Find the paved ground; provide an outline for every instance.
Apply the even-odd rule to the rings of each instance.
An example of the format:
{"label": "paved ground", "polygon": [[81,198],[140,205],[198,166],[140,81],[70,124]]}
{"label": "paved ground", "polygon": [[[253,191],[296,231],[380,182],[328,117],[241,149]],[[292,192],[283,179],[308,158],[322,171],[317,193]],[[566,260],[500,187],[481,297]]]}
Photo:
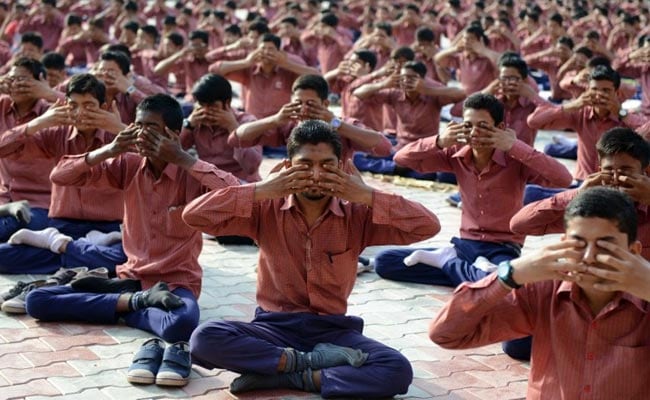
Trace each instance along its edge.
{"label": "paved ground", "polygon": [[[26,316],[18,317],[0,315],[0,399],[41,399],[54,397],[69,399],[157,399],[162,398],[235,399],[226,389],[236,374],[221,370],[209,371],[195,366],[190,384],[181,389],[164,389],[154,386],[132,386],[126,380],[126,372],[133,354],[149,334],[123,326],[104,326],[62,323],[40,323]],[[349,314],[362,316],[366,322],[365,334],[400,350],[413,363],[415,378],[409,392],[400,399],[511,399],[525,397],[528,366],[503,355],[499,344],[468,351],[450,351],[439,348],[428,339],[426,333],[429,321],[449,297],[450,288],[390,282],[381,279],[374,273],[364,273],[359,278],[350,300]],[[200,259],[205,271],[204,285],[200,303],[203,321],[218,318],[240,320],[250,320],[255,306],[256,248],[241,246],[223,247],[207,239]],[[388,182],[368,176],[368,182],[374,186],[398,192],[411,199],[420,201],[434,211],[442,221],[443,229],[439,236],[418,245],[442,245],[458,232],[461,211],[447,205],[443,200],[453,187],[436,186],[435,189],[401,185],[408,182]],[[321,397],[288,391],[255,392],[240,399],[312,399]],[[20,280],[33,280],[36,276],[0,276],[0,292]],[[535,248],[553,238],[529,238],[526,248]],[[548,142],[550,133],[541,133],[539,143]],[[364,253],[371,256],[381,248],[370,248]],[[272,162],[266,159],[264,165],[267,169]]]}

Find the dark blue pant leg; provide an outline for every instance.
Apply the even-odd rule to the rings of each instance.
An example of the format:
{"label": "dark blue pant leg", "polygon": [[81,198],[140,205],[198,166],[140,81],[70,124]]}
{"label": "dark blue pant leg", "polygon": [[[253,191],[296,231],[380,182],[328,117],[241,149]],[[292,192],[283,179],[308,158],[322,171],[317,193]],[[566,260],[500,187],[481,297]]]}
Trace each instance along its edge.
{"label": "dark blue pant leg", "polygon": [[425,250],[430,251],[434,248],[421,249],[409,248],[402,248],[400,249],[391,249],[380,252],[375,258],[374,263],[376,273],[384,279],[407,282],[429,284],[436,285],[451,286],[452,284],[447,275],[440,268],[436,268],[426,264],[419,263],[408,268],[402,260],[416,250]]}
{"label": "dark blue pant leg", "polygon": [[463,282],[472,282],[477,281],[488,275],[488,273],[475,267],[473,263],[478,256],[483,256],[495,264],[518,257],[520,254],[520,247],[510,244],[495,243],[464,239],[454,237],[451,241],[456,249],[458,256],[444,264],[442,269],[448,276],[455,287]]}
{"label": "dark blue pant leg", "polygon": [[546,145],[544,149],[544,153],[550,156],[560,158],[576,160],[577,158],[577,142],[572,142],[568,143],[550,143]]}
{"label": "dark blue pant leg", "polygon": [[549,188],[534,184],[527,184],[525,188],[524,193],[523,204],[525,205],[554,196],[556,194],[568,190],[565,188]]}
{"label": "dark blue pant leg", "polygon": [[49,249],[43,249],[25,245],[12,245],[5,243],[0,243],[0,273],[7,274],[50,274],[55,272],[63,265],[61,255],[50,251]]}
{"label": "dark blue pant leg", "polygon": [[86,266],[91,269],[102,267],[108,268],[110,275],[115,275],[115,270],[117,265],[125,263],[127,259],[122,247],[122,242],[117,242],[107,246],[98,246],[84,240],[75,240],[68,244],[65,254],[61,254],[62,266],[70,268],[82,266]]}
{"label": "dark blue pant leg", "polygon": [[145,309],[124,314],[122,316],[127,326],[132,327],[153,333],[168,342],[172,343],[180,341],[188,341],[192,333],[197,326],[199,321],[200,313],[198,303],[192,292],[184,288],[177,288],[171,292],[183,298],[184,306],[168,311],[162,309],[151,307]]}
{"label": "dark blue pant leg", "polygon": [[47,228],[49,225],[48,210],[41,208],[30,208],[31,218],[29,224],[25,224],[20,222],[12,216],[0,217],[0,243],[3,243],[7,241],[11,235],[20,229],[41,230]]}
{"label": "dark blue pant leg", "polygon": [[518,360],[526,361],[530,361],[532,346],[532,336],[528,336],[523,338],[502,342],[502,348],[504,352],[511,357]]}
{"label": "dark blue pant leg", "polygon": [[113,222],[78,220],[74,219],[56,218],[50,218],[49,222],[50,226],[57,228],[62,233],[71,236],[74,240],[85,236],[89,231],[96,230],[105,233],[116,231],[120,231],[120,222],[112,221]]}
{"label": "dark blue pant leg", "polygon": [[359,349],[368,354],[368,359],[361,367],[341,366],[321,370],[321,394],[323,398],[341,397],[368,398],[389,398],[399,394],[403,394],[407,392],[413,378],[413,372],[409,361],[399,352],[379,342],[364,336],[359,332],[352,330],[344,332],[337,332],[328,341],[337,345]]}
{"label": "dark blue pant leg", "polygon": [[395,166],[392,155],[381,157],[370,156],[364,153],[356,152],[353,157],[353,161],[356,167],[360,171],[365,171],[382,174],[394,174]]}
{"label": "dark blue pant leg", "polygon": [[40,288],[32,291],[26,296],[26,310],[29,315],[42,321],[72,321],[105,324],[114,324],[119,320],[116,311],[117,302],[120,294],[100,294],[77,292],[69,286],[65,285]]}

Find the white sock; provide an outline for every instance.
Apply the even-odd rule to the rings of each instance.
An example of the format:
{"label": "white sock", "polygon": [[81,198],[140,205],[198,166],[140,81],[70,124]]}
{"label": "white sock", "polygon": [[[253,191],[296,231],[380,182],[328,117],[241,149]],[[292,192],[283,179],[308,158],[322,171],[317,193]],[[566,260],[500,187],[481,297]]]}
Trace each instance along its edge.
{"label": "white sock", "polygon": [[66,242],[72,241],[72,238],[59,232],[56,228],[51,227],[40,231],[36,231],[25,229],[21,229],[11,236],[8,241],[9,244],[21,244],[28,245],[40,248],[49,249],[55,253],[59,253],[59,248]]}
{"label": "white sock", "polygon": [[490,260],[482,256],[478,256],[480,257],[477,257],[473,264],[474,267],[487,273],[491,273],[497,269],[497,265],[493,264]]}
{"label": "white sock", "polygon": [[416,250],[408,256],[404,258],[403,262],[407,266],[412,266],[419,263],[427,264],[434,267],[441,268],[445,263],[453,258],[457,257],[457,252],[453,246],[449,246],[430,251],[426,250]]}
{"label": "white sock", "polygon": [[121,241],[122,235],[120,231],[113,231],[108,233],[104,233],[96,230],[91,230],[85,237],[86,240],[91,243],[100,246],[107,246],[114,243]]}

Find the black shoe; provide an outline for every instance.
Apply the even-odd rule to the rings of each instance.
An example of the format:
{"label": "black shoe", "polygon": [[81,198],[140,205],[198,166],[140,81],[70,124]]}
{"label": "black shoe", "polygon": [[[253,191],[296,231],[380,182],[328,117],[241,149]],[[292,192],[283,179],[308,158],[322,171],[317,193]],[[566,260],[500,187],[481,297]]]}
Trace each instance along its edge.
{"label": "black shoe", "polygon": [[2,303],[1,310],[9,314],[26,314],[26,307],[25,300],[28,293],[37,288],[41,287],[50,286],[54,286],[54,285],[44,280],[39,280],[31,282],[26,286],[23,289],[18,295]]}

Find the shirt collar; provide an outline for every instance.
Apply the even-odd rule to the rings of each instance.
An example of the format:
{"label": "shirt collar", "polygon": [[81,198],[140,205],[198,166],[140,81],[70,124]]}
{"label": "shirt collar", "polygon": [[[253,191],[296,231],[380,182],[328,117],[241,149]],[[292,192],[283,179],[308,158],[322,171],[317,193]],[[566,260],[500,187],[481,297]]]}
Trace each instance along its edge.
{"label": "shirt collar", "polygon": [[[252,73],[253,75],[262,74],[264,73],[261,64],[256,64],[253,69]],[[275,74],[278,70],[278,66],[276,65],[273,67],[272,74]]]}
{"label": "shirt collar", "polygon": [[[588,119],[593,119],[600,120],[600,116],[599,118],[595,113],[594,107],[592,106],[587,106],[587,115]],[[615,116],[610,112],[606,118],[604,119],[607,120],[612,120],[619,123],[618,116]]]}
{"label": "shirt collar", "polygon": [[[71,141],[74,140],[77,136],[81,136],[77,128],[75,127],[71,127],[72,133],[68,136],[67,141]],[[101,140],[104,136],[104,131],[101,129],[96,129],[93,135],[93,139],[97,138]]]}
{"label": "shirt collar", "polygon": [[[452,158],[462,158],[465,162],[467,164],[471,163],[472,157],[472,153],[470,145],[464,145],[452,155]],[[503,167],[507,165],[505,153],[501,150],[495,149],[492,155],[491,160]]]}
{"label": "shirt collar", "polygon": [[[626,292],[618,292],[614,298],[609,302],[615,304],[614,308],[619,306],[620,302],[624,300],[632,304],[644,313],[648,313],[648,302],[632,295]],[[567,281],[562,281],[556,291],[556,296],[561,297],[568,295],[571,300],[577,303],[579,298],[585,295],[584,294],[578,285]]]}
{"label": "shirt collar", "polygon": [[[335,197],[331,197],[329,202],[328,209],[330,211],[335,215],[340,217],[344,217],[344,213],[341,204],[342,200]],[[294,194],[284,197],[285,201],[279,209],[285,211],[298,206],[296,199]]]}
{"label": "shirt collar", "polygon": [[[169,177],[172,181],[176,181],[178,174],[177,174],[179,167],[176,165],[168,162],[162,172],[161,177],[165,176]],[[142,157],[140,164],[139,170],[144,173],[148,166],[148,161],[146,157]]]}
{"label": "shirt collar", "polygon": [[[49,107],[44,100],[40,99],[35,102],[34,106],[30,109],[29,113],[25,116],[23,118],[31,115],[35,116],[39,116],[46,111]],[[16,104],[13,100],[11,100],[10,107],[6,110],[6,114],[13,113],[17,116],[18,112]]]}

